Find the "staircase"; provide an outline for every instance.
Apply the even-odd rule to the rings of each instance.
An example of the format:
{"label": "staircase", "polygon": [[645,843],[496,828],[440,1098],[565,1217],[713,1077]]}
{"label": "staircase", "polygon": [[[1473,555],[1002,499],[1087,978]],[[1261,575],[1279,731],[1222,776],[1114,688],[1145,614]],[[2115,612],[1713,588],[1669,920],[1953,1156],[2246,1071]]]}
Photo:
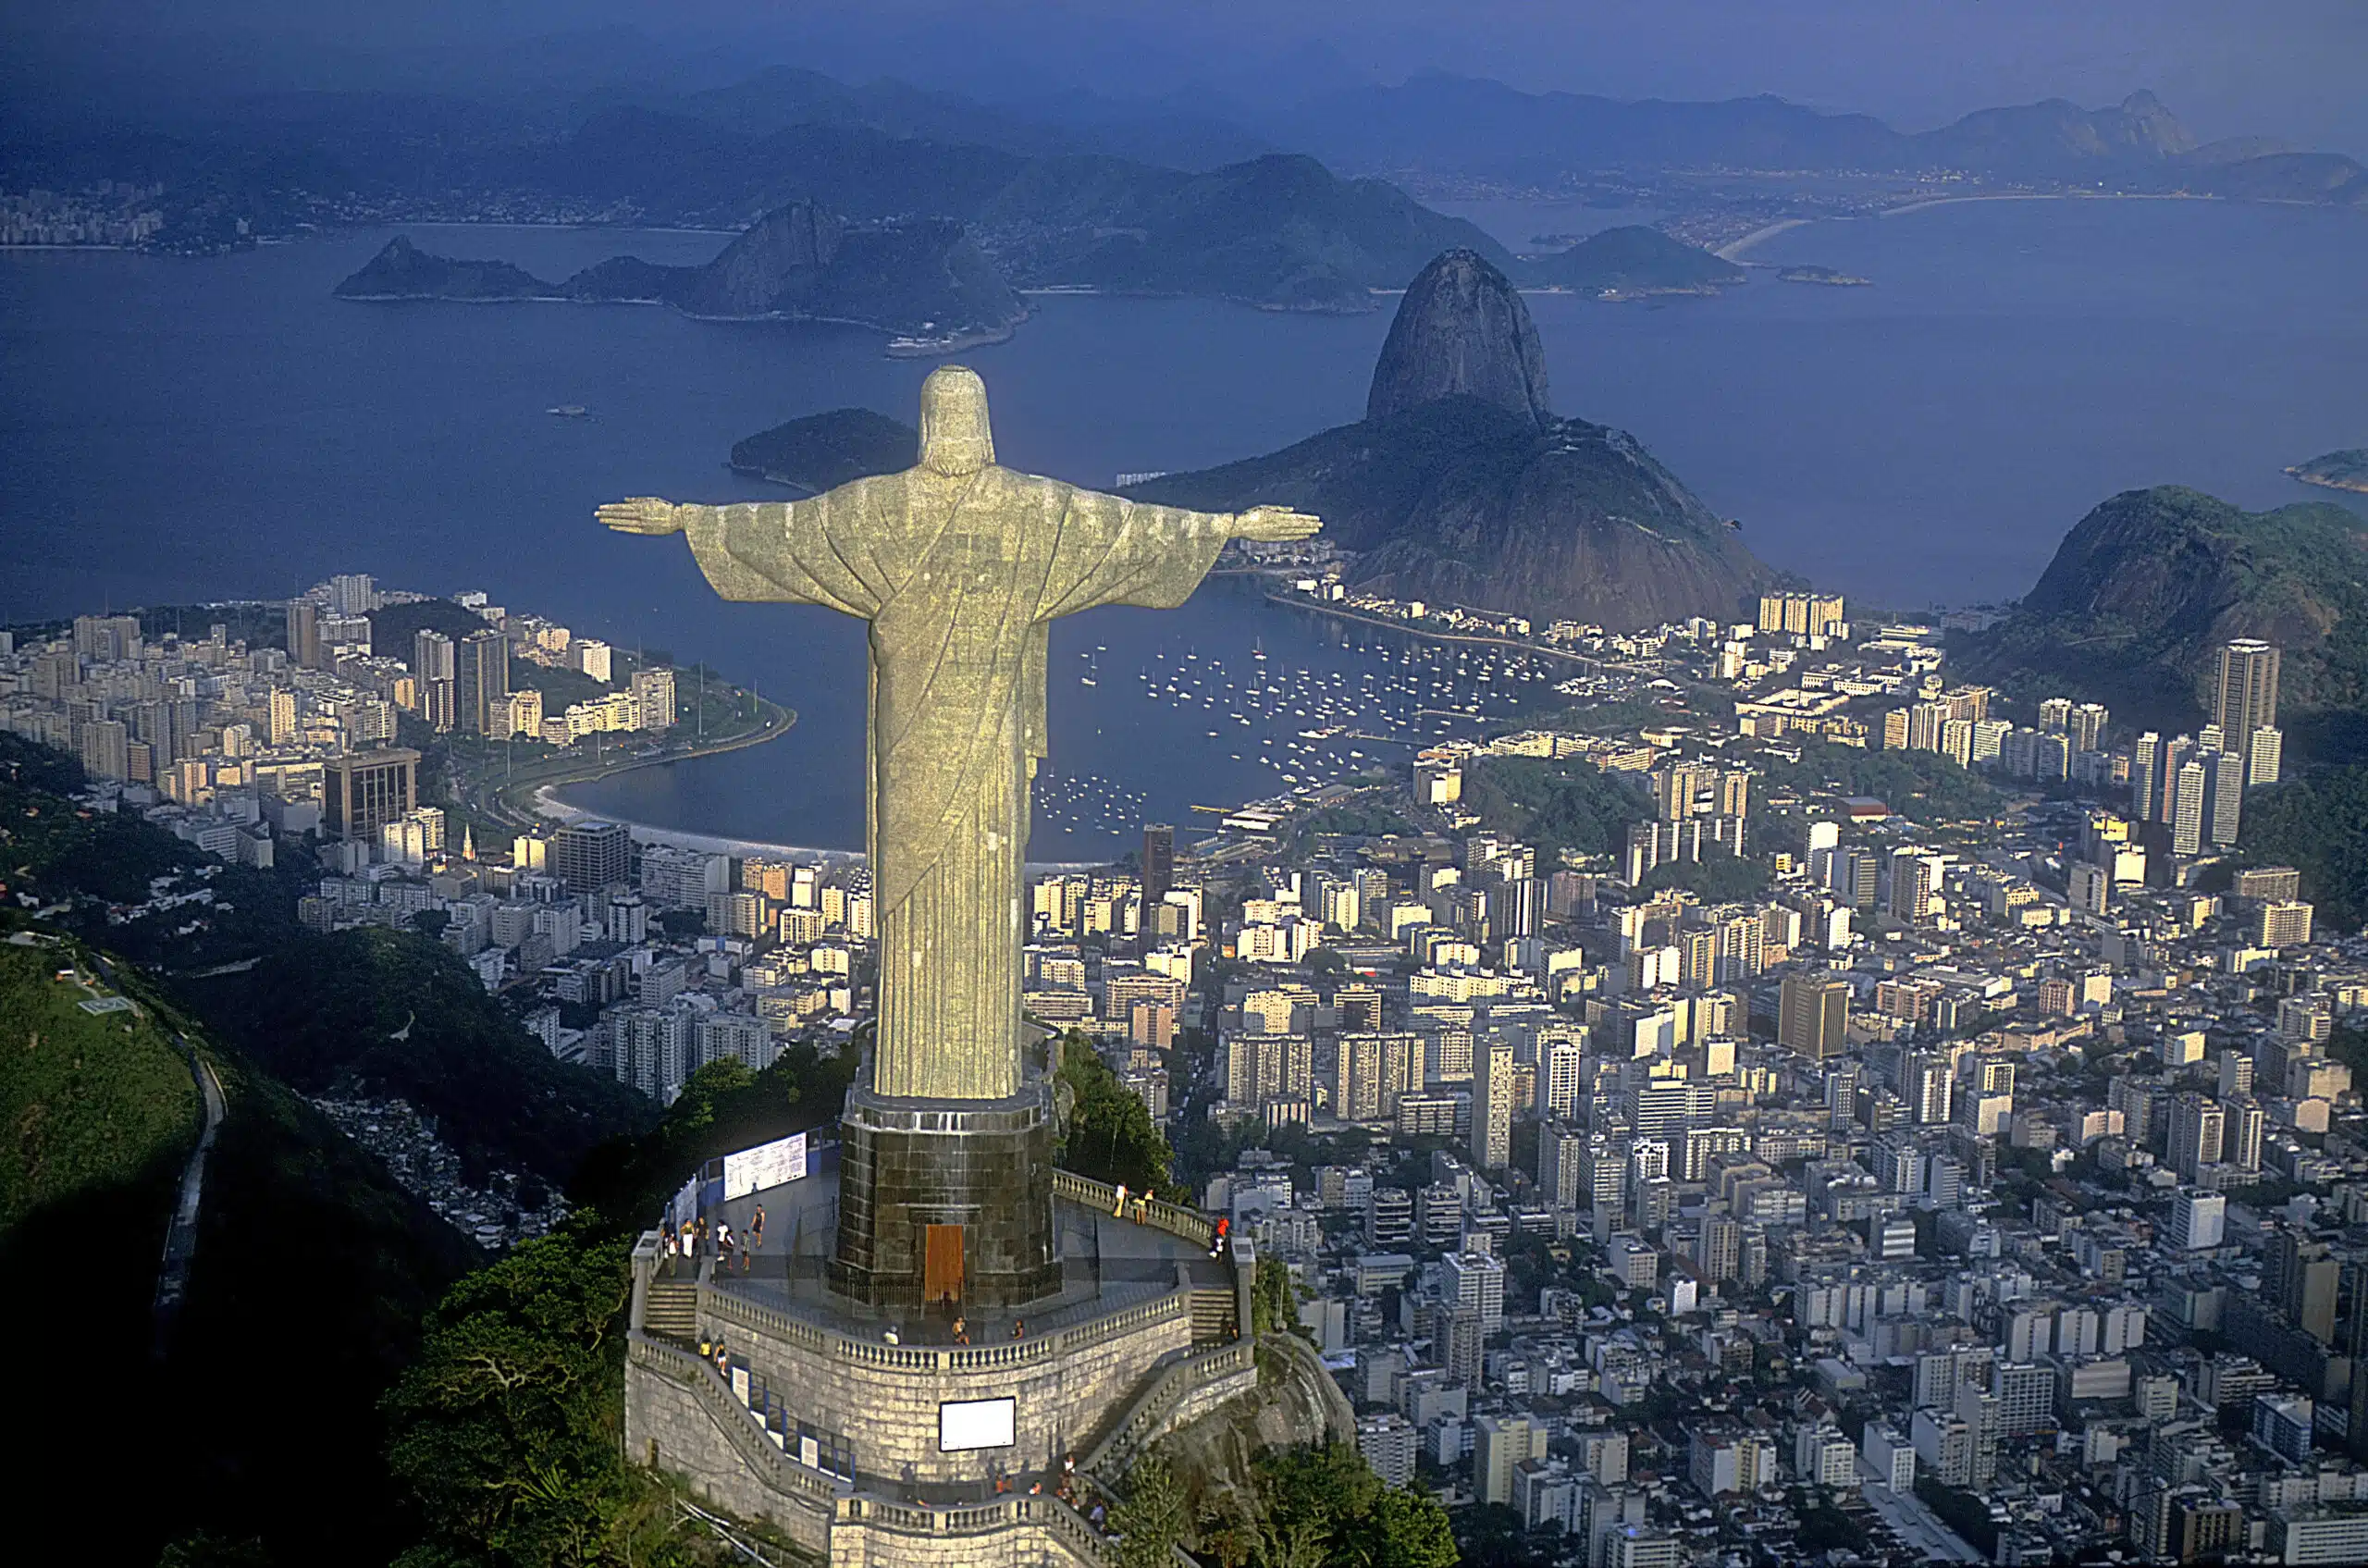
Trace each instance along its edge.
{"label": "staircase", "polygon": [[646,1333],[668,1338],[686,1346],[697,1341],[697,1287],[692,1280],[652,1280],[647,1288],[643,1327]]}
{"label": "staircase", "polygon": [[1197,1346],[1228,1343],[1240,1337],[1235,1292],[1229,1288],[1195,1288],[1190,1294],[1191,1324],[1191,1342]]}

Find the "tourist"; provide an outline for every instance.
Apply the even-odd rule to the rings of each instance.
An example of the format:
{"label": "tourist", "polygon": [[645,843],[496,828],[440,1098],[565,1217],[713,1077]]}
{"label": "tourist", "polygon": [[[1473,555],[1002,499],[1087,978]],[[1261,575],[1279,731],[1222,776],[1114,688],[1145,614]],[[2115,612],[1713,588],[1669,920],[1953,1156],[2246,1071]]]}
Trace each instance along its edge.
{"label": "tourist", "polygon": [[889,1346],[896,1346],[900,1344],[900,1336],[897,1327],[890,1324],[883,1331],[883,1340]]}
{"label": "tourist", "polygon": [[1024,1319],[1015,1318],[1012,1328],[1011,1338],[1016,1341],[1024,1339],[1025,1333]]}
{"label": "tourist", "polygon": [[1223,1256],[1227,1244],[1229,1227],[1229,1217],[1221,1216],[1216,1220],[1210,1251],[1211,1257],[1219,1258]]}
{"label": "tourist", "polygon": [[762,1204],[758,1204],[754,1207],[746,1247],[747,1251],[752,1253],[760,1248],[764,1234],[766,1216]]}
{"label": "tourist", "polygon": [[675,1273],[679,1249],[679,1241],[674,1228],[670,1222],[662,1228],[662,1248],[664,1258],[662,1276],[671,1278]]}
{"label": "tourist", "polygon": [[1123,1183],[1116,1186],[1116,1200],[1113,1212],[1113,1217],[1124,1217],[1127,1205],[1128,1194],[1128,1188]]}
{"label": "tourist", "polygon": [[958,1315],[954,1319],[953,1329],[954,1340],[956,1345],[968,1346],[970,1342],[967,1327],[967,1319]]}
{"label": "tourist", "polygon": [[734,1242],[733,1233],[728,1224],[720,1221],[716,1227],[717,1273],[727,1273],[731,1269]]}

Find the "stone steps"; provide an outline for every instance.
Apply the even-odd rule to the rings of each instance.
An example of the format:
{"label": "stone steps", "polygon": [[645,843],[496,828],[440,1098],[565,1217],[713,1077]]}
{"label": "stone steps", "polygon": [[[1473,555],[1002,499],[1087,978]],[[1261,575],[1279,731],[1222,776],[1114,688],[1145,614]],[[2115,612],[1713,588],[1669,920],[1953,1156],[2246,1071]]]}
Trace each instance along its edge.
{"label": "stone steps", "polygon": [[1235,1294],[1231,1290],[1213,1289],[1196,1289],[1191,1293],[1191,1339],[1195,1345],[1228,1343],[1239,1337]]}
{"label": "stone steps", "polygon": [[648,1285],[645,1303],[643,1328],[646,1333],[662,1336],[687,1345],[696,1341],[697,1298],[696,1283],[689,1281],[653,1281]]}

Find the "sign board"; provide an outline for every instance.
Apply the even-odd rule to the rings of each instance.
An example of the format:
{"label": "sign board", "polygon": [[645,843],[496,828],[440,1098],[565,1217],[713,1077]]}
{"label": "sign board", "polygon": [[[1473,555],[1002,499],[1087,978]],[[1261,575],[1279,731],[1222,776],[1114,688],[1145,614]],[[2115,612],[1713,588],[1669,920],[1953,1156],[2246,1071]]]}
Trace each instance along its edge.
{"label": "sign board", "polygon": [[723,1157],[724,1197],[727,1202],[807,1177],[807,1134],[801,1132]]}
{"label": "sign board", "polygon": [[1007,1397],[991,1400],[944,1402],[940,1405],[940,1452],[947,1452],[1016,1446],[1016,1399]]}

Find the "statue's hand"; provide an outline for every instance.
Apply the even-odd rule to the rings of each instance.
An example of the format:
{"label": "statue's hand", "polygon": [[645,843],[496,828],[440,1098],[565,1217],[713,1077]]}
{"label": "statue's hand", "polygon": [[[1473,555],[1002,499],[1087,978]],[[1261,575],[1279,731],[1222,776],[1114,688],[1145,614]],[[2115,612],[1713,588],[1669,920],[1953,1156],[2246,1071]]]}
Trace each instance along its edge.
{"label": "statue's hand", "polygon": [[1260,506],[1240,513],[1234,519],[1233,533],[1235,537],[1260,542],[1287,542],[1313,537],[1323,525],[1317,516],[1281,507]]}
{"label": "statue's hand", "polygon": [[596,516],[599,524],[620,532],[653,536],[663,536],[681,532],[685,526],[684,509],[660,498],[641,497],[598,506]]}

